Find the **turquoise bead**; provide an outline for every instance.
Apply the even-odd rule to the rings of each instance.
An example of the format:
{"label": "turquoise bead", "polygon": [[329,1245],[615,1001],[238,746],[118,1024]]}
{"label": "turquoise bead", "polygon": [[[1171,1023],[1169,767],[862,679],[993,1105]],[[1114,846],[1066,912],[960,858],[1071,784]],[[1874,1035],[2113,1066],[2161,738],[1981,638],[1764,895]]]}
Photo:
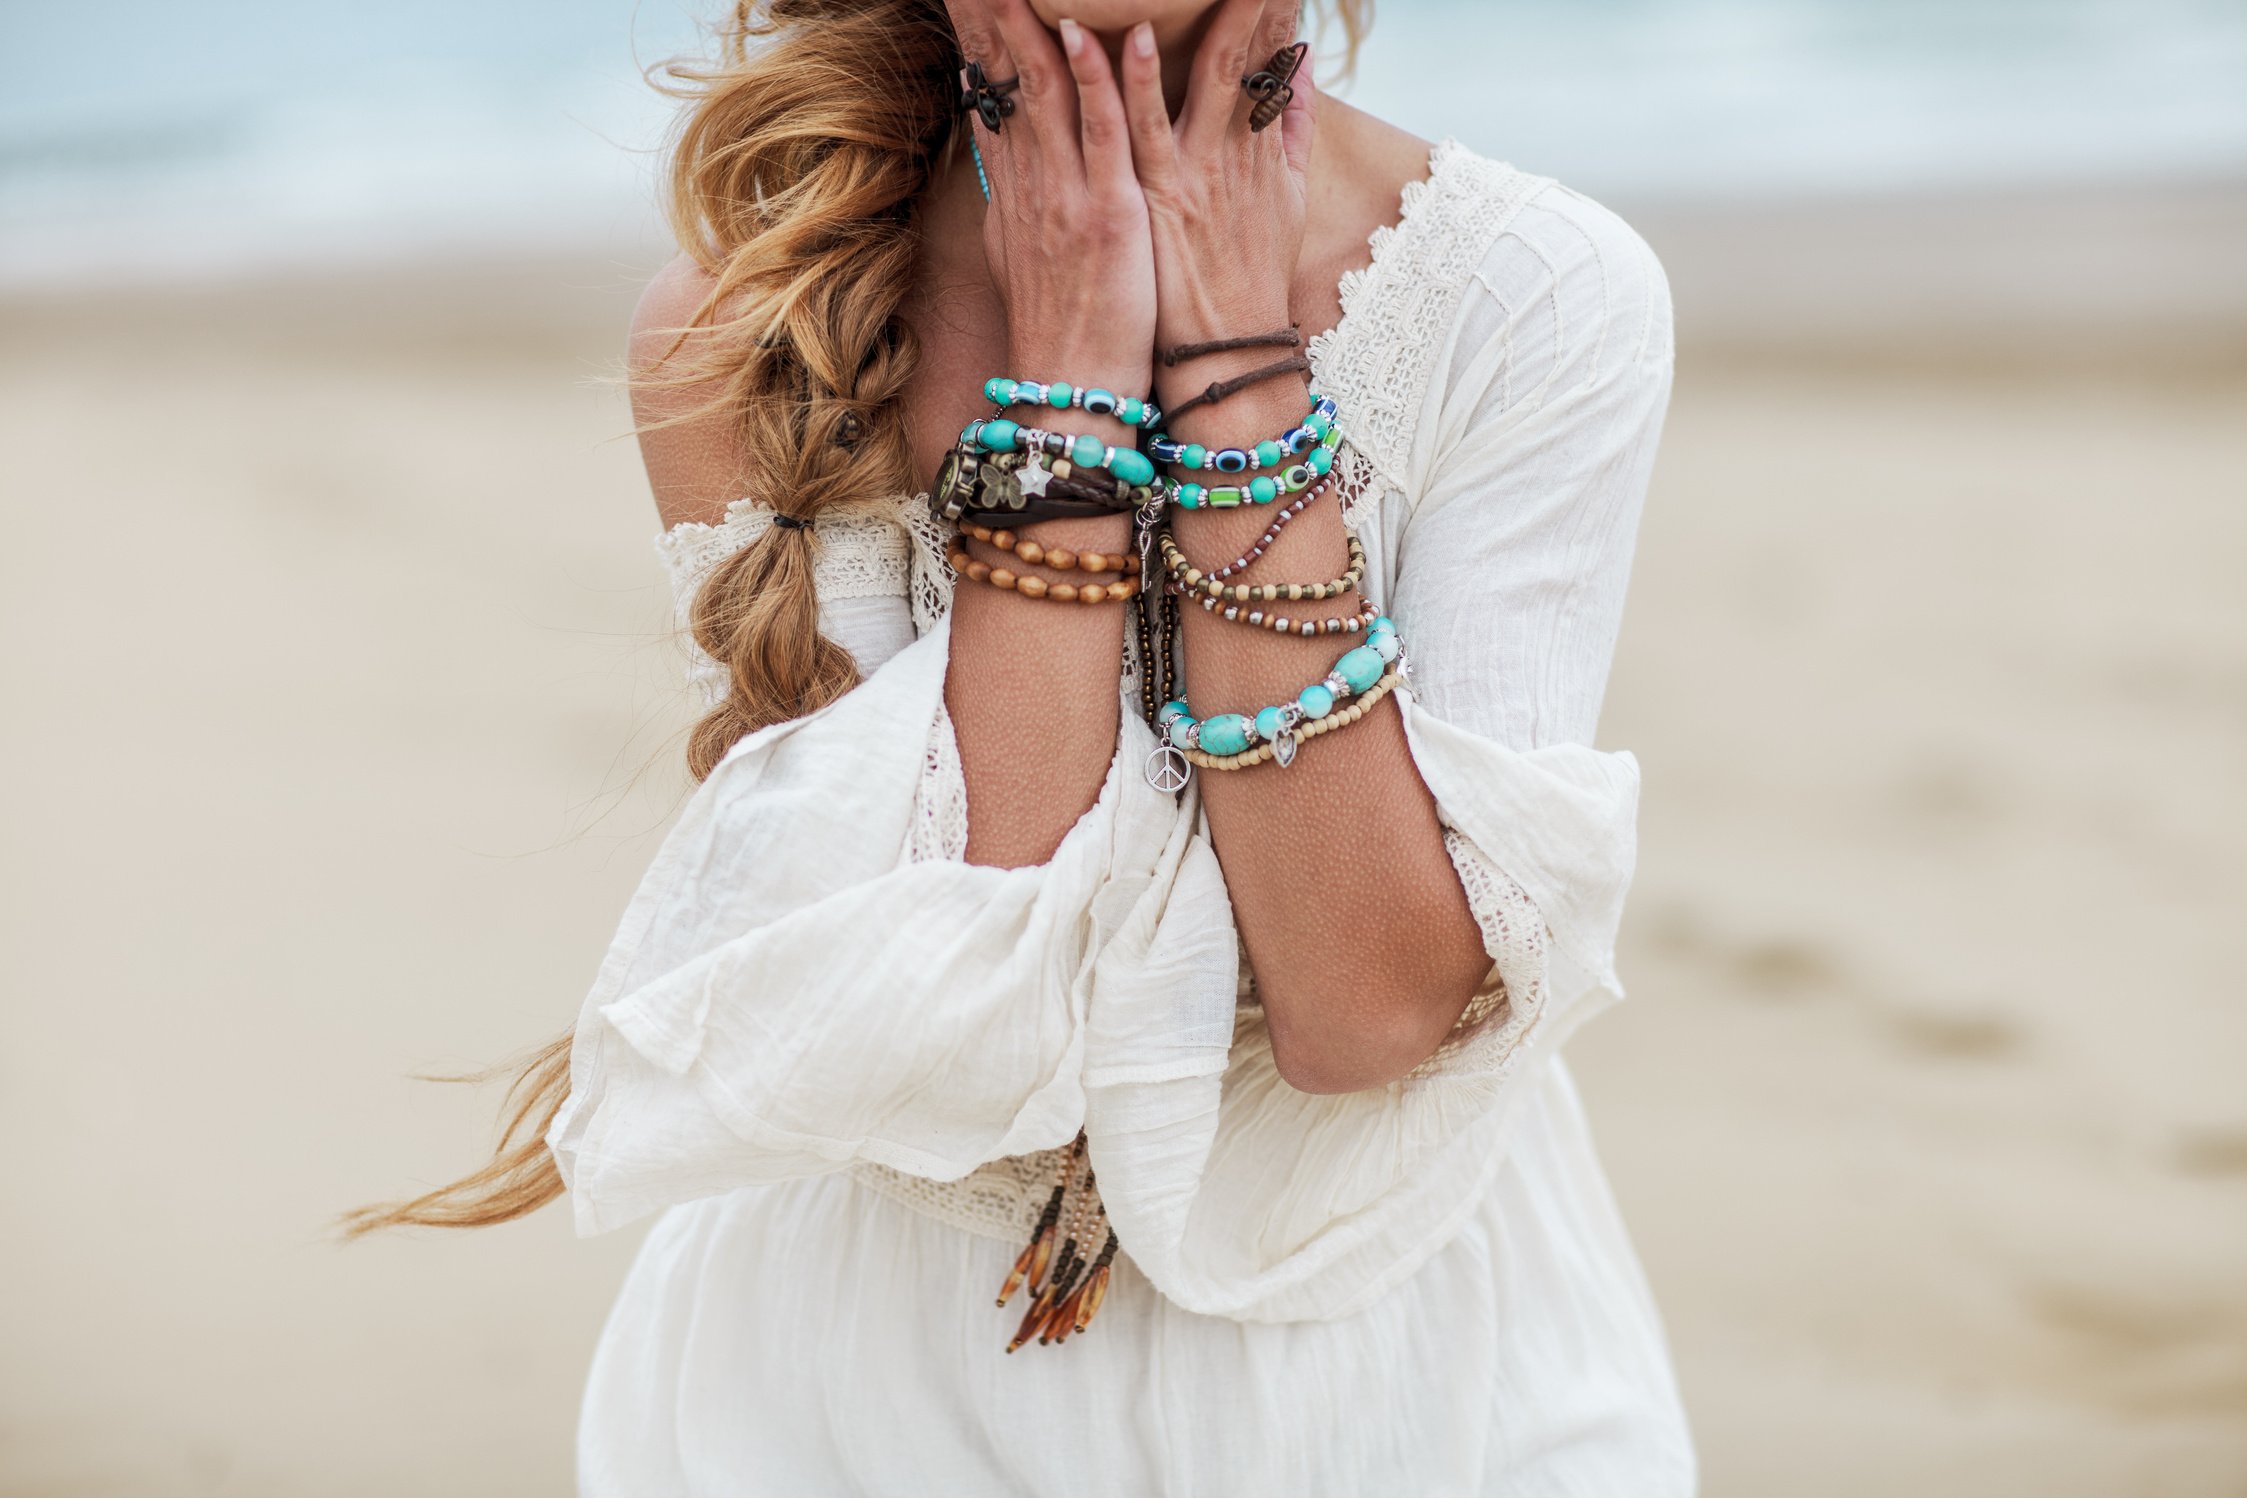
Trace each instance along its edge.
{"label": "turquoise bead", "polygon": [[1111,415],[1117,410],[1118,398],[1111,392],[1096,388],[1087,390],[1084,394],[1081,408],[1093,415]]}
{"label": "turquoise bead", "polygon": [[1346,653],[1333,668],[1349,685],[1353,691],[1362,693],[1380,680],[1385,671],[1386,663],[1378,652],[1369,646],[1359,646]]}
{"label": "turquoise bead", "polygon": [[1255,715],[1254,725],[1258,738],[1267,741],[1276,740],[1285,728],[1283,709],[1277,706],[1267,706]]}
{"label": "turquoise bead", "polygon": [[1258,476],[1252,480],[1249,486],[1249,497],[1254,503],[1263,504],[1272,502],[1277,497],[1278,487],[1272,478],[1265,476]]}
{"label": "turquoise bead", "polygon": [[1314,720],[1323,718],[1333,711],[1335,700],[1332,690],[1321,683],[1316,683],[1300,691],[1296,702],[1308,718]]}
{"label": "turquoise bead", "polygon": [[1202,507],[1207,492],[1201,486],[1189,483],[1179,485],[1175,495],[1176,503],[1183,509],[1196,509]]}
{"label": "turquoise bead", "polygon": [[1171,745],[1181,749],[1191,747],[1190,733],[1194,725],[1194,720],[1188,715],[1182,714],[1170,722],[1166,732],[1166,736]]}
{"label": "turquoise bead", "polygon": [[1186,469],[1197,472],[1205,466],[1208,456],[1207,448],[1199,444],[1189,444],[1182,452],[1179,460]]}
{"label": "turquoise bead", "polygon": [[1158,713],[1156,721],[1158,727],[1166,731],[1172,722],[1189,715],[1188,705],[1182,699],[1173,699],[1162,706]]}
{"label": "turquoise bead", "polygon": [[978,435],[978,442],[985,450],[1002,453],[1014,451],[1017,444],[1020,426],[1012,421],[1001,418],[991,420],[985,423]]}
{"label": "turquoise bead", "polygon": [[1332,429],[1333,424],[1332,419],[1321,410],[1314,410],[1311,415],[1307,424],[1322,438]]}
{"label": "turquoise bead", "polygon": [[1396,627],[1393,620],[1385,614],[1379,614],[1368,627],[1368,632],[1394,632]]}
{"label": "turquoise bead", "polygon": [[1137,398],[1123,398],[1117,410],[1118,418],[1127,424],[1138,425],[1146,412],[1144,402]]}
{"label": "turquoise bead", "polygon": [[1096,468],[1101,464],[1107,451],[1107,445],[1091,435],[1082,435],[1073,439],[1070,448],[1070,457],[1077,465],[1088,468]]}
{"label": "turquoise bead", "polygon": [[1393,631],[1386,632],[1370,633],[1367,638],[1367,647],[1376,651],[1384,662],[1395,662],[1401,648]]}
{"label": "turquoise bead", "polygon": [[1211,755],[1226,756],[1241,753],[1249,747],[1251,730],[1248,720],[1238,712],[1218,715],[1204,721],[1201,726],[1200,748]]}
{"label": "turquoise bead", "polygon": [[1268,468],[1277,465],[1283,455],[1282,448],[1278,442],[1268,439],[1257,444],[1254,453],[1257,466]]}
{"label": "turquoise bead", "polygon": [[1130,485],[1150,484],[1156,476],[1154,465],[1146,455],[1130,448],[1114,449],[1108,461],[1109,471],[1117,478]]}
{"label": "turquoise bead", "polygon": [[1315,474],[1323,476],[1331,470],[1333,459],[1331,450],[1325,447],[1313,448],[1307,460],[1309,466]]}
{"label": "turquoise bead", "polygon": [[984,388],[986,397],[992,404],[1002,406],[1010,403],[1013,398],[1016,382],[998,377],[988,379]]}
{"label": "turquoise bead", "polygon": [[1064,409],[1070,406],[1074,393],[1072,387],[1065,382],[1056,381],[1048,387],[1046,398],[1049,405],[1058,409]]}

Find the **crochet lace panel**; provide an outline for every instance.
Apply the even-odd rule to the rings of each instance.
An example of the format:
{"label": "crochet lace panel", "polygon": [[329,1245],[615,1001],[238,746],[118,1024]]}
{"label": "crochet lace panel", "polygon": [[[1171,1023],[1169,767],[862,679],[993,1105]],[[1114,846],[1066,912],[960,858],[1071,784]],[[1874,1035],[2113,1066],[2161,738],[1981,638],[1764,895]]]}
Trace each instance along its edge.
{"label": "crochet lace panel", "polygon": [[1339,423],[1357,450],[1362,469],[1346,471],[1342,491],[1346,517],[1354,523],[1377,483],[1400,487],[1408,468],[1422,402],[1468,283],[1503,226],[1548,180],[1473,154],[1449,138],[1433,149],[1429,176],[1404,187],[1398,221],[1376,228],[1369,237],[1370,264],[1345,274],[1340,283],[1341,320],[1334,328],[1313,338],[1308,349],[1319,388],[1337,402]]}

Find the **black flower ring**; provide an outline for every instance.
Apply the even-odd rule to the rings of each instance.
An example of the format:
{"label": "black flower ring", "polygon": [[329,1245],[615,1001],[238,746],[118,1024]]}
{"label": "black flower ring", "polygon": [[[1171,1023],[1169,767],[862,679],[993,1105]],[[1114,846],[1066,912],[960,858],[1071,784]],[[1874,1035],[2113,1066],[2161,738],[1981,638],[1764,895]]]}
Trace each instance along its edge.
{"label": "black flower ring", "polygon": [[981,62],[970,62],[963,69],[961,75],[962,90],[959,105],[961,112],[973,112],[979,116],[986,129],[995,134],[1002,129],[1003,121],[1014,112],[1017,103],[1011,96],[1019,87],[1019,78],[993,81],[989,79]]}

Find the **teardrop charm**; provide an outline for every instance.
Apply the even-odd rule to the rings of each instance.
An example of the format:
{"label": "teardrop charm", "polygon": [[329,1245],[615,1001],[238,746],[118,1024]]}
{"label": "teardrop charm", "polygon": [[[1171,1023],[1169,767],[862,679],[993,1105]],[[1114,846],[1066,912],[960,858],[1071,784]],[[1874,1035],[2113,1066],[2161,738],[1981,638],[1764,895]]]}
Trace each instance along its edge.
{"label": "teardrop charm", "polygon": [[1281,733],[1272,740],[1273,758],[1280,767],[1285,768],[1291,765],[1296,755],[1299,741],[1292,731]]}

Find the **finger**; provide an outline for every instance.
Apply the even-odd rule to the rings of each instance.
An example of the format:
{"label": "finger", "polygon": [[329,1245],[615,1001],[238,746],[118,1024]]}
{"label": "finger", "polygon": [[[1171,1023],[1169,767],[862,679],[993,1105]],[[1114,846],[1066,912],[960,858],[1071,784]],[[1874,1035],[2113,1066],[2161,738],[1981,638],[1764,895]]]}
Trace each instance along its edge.
{"label": "finger", "polygon": [[1177,181],[1177,147],[1163,89],[1158,52],[1152,25],[1144,22],[1131,29],[1122,52],[1122,99],[1129,123],[1132,163],[1139,182],[1146,191],[1157,194],[1167,192]]}
{"label": "finger", "polygon": [[998,32],[1010,54],[1014,73],[1019,77],[1017,121],[1027,118],[1031,137],[1027,147],[1049,166],[1060,170],[1072,180],[1082,181],[1082,162],[1075,85],[1056,39],[1030,11],[1027,0],[989,0]]}
{"label": "finger", "polygon": [[1077,90],[1081,148],[1088,182],[1112,193],[1127,192],[1135,186],[1128,123],[1116,76],[1104,49],[1074,20],[1064,19],[1059,24],[1063,50]]}
{"label": "finger", "polygon": [[1252,40],[1248,65],[1242,69],[1243,75],[1253,72],[1275,53],[1295,41],[1300,27],[1300,6],[1297,0],[1266,0]]}
{"label": "finger", "polygon": [[[963,64],[980,64],[988,80],[999,81],[1016,76],[1013,61],[997,26],[989,0],[946,0]],[[1014,181],[1016,170],[1015,155],[1003,134],[984,127],[977,111],[971,108],[965,112],[965,124],[976,143],[994,194],[1004,193]],[[964,90],[964,78],[954,82]]]}
{"label": "finger", "polygon": [[1300,187],[1307,183],[1309,166],[1316,135],[1315,87],[1312,56],[1307,52],[1292,84],[1293,94],[1280,123],[1283,146],[1289,169]]}
{"label": "finger", "polygon": [[1235,125],[1245,99],[1241,82],[1253,69],[1250,59],[1256,29],[1266,0],[1223,0],[1204,35],[1189,81],[1187,98],[1176,132],[1182,153],[1190,155],[1210,150]]}

